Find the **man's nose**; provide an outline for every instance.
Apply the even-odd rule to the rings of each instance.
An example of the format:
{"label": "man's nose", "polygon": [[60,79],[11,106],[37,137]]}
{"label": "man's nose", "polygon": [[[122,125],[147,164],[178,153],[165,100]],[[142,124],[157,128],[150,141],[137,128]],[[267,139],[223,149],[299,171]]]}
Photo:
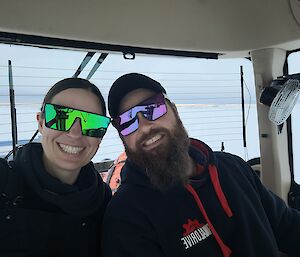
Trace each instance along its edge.
{"label": "man's nose", "polygon": [[140,111],[137,115],[138,119],[138,130],[145,132],[149,131],[154,125],[154,122],[152,121],[150,121],[146,118],[144,116]]}

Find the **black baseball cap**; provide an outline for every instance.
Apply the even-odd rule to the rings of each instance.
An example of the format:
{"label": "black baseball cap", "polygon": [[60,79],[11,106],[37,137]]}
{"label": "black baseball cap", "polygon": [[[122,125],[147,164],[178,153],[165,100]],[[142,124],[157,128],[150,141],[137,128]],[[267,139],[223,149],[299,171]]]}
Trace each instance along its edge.
{"label": "black baseball cap", "polygon": [[166,94],[166,91],[159,82],[149,77],[142,74],[136,73],[130,73],[121,76],[113,83],[110,89],[108,96],[108,108],[111,118],[115,118],[118,114],[119,108],[120,103],[124,96],[130,92],[137,89],[142,88],[148,89]]}

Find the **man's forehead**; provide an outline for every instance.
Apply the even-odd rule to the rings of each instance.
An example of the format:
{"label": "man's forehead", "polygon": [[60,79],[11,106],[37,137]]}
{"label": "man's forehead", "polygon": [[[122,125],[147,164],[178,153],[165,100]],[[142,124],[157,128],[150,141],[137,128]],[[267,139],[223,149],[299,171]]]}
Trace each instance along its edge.
{"label": "man's forehead", "polygon": [[157,93],[156,92],[148,89],[140,88],[135,90],[134,90],[125,95],[121,101],[119,107],[119,113],[121,113],[135,106],[153,95]]}

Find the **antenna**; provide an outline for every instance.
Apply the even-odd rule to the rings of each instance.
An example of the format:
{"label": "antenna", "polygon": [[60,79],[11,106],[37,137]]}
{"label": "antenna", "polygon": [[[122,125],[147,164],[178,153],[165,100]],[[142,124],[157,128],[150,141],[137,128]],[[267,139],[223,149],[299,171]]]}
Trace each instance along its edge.
{"label": "antenna", "polygon": [[102,53],[96,62],[88,75],[86,79],[89,80],[94,74],[99,67],[108,55],[108,53]]}
{"label": "antenna", "polygon": [[84,58],[82,62],[78,68],[75,73],[72,77],[75,78],[79,76],[79,75],[91,59],[94,56],[95,52],[88,52]]}

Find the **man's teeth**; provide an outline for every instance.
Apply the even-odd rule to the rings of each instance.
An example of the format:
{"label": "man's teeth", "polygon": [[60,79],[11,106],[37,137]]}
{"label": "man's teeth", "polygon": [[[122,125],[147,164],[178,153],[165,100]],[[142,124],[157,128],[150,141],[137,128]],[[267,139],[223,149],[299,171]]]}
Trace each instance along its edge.
{"label": "man's teeth", "polygon": [[153,137],[145,142],[145,146],[147,146],[157,141],[161,138],[161,135],[157,135]]}
{"label": "man's teeth", "polygon": [[63,144],[59,144],[61,148],[64,152],[72,154],[76,154],[80,152],[83,148],[84,147],[76,147]]}

